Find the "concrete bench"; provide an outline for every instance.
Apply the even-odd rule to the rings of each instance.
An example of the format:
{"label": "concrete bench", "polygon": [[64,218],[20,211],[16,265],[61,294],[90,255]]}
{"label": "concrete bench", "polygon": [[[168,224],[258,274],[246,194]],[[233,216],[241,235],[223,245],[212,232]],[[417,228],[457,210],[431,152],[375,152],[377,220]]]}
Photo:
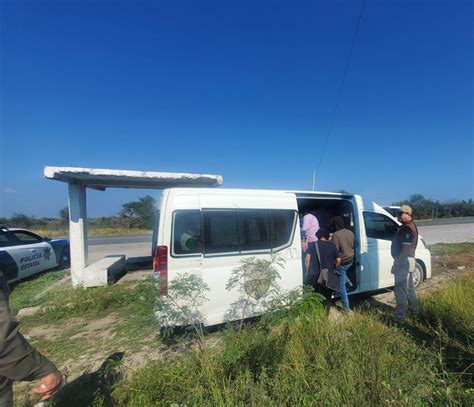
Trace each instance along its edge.
{"label": "concrete bench", "polygon": [[115,275],[124,272],[125,268],[126,268],[125,255],[112,255],[103,258],[89,266],[85,268],[84,273],[84,287],[91,287],[102,286],[107,285],[109,279]]}

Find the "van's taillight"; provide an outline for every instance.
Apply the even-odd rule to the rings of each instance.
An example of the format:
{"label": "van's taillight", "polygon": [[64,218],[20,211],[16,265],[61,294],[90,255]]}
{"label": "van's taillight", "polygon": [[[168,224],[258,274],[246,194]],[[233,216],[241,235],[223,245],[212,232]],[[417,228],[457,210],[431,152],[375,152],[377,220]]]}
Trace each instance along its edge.
{"label": "van's taillight", "polygon": [[167,262],[168,258],[168,250],[167,246],[158,246],[155,253],[153,264],[153,270],[155,274],[160,277],[160,294],[165,295],[167,294],[168,286],[168,266]]}

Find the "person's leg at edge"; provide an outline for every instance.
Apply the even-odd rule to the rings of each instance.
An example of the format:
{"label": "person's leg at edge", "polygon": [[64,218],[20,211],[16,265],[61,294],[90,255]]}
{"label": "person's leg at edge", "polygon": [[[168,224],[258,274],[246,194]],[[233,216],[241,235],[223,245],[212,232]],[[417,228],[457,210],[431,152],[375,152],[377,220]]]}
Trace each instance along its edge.
{"label": "person's leg at edge", "polygon": [[412,273],[408,273],[407,290],[407,297],[409,310],[415,315],[419,314],[418,313],[418,302],[416,294],[416,291],[414,286]]}
{"label": "person's leg at edge", "polygon": [[343,265],[338,268],[337,271],[340,277],[339,293],[341,298],[344,310],[346,311],[350,310],[349,301],[347,291],[346,284],[348,280],[347,275],[347,271],[350,266],[350,264],[346,264],[348,265]]}
{"label": "person's leg at edge", "polygon": [[11,380],[5,377],[1,376],[0,377],[0,407],[13,407],[13,395],[12,384]]}
{"label": "person's leg at edge", "polygon": [[408,305],[407,292],[407,284],[409,276],[407,275],[409,274],[407,270],[403,270],[395,273],[394,278],[395,282],[394,291],[396,302],[396,308],[394,313],[394,317],[395,321],[399,322],[403,322],[405,318],[407,310]]}

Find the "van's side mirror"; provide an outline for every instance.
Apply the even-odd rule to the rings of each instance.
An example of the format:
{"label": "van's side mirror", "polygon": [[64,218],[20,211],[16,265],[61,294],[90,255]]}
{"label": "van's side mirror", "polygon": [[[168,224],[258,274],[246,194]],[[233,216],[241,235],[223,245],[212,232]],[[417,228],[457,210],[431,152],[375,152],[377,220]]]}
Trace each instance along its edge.
{"label": "van's side mirror", "polygon": [[51,237],[44,237],[44,241],[49,242],[52,240]]}

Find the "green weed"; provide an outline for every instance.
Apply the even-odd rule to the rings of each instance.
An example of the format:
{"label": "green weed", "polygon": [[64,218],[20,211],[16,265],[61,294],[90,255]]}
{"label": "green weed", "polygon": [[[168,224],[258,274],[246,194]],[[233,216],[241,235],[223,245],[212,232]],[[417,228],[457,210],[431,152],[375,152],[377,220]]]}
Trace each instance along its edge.
{"label": "green weed", "polygon": [[[55,295],[57,283],[65,277],[65,272],[49,272],[32,280],[23,282],[16,284],[12,287],[12,292],[10,296],[10,307],[13,314],[15,314],[21,308],[37,306],[53,299]],[[55,289],[49,289],[55,284]]]}
{"label": "green weed", "polygon": [[130,381],[122,382],[115,391],[117,404],[130,406],[183,404],[190,405],[303,405],[307,404],[316,405],[375,405],[386,404],[407,405],[429,403],[433,401],[431,394],[432,387],[436,385],[435,361],[400,331],[386,327],[371,316],[358,315],[338,324],[316,317],[311,320],[293,320],[288,333],[278,325],[262,331],[258,326],[227,333],[222,348],[210,350],[208,359],[203,360],[197,351],[167,363],[155,362],[138,371]]}
{"label": "green weed", "polygon": [[69,285],[64,284],[57,287],[54,291],[54,296],[50,295],[42,301],[43,310],[35,315],[23,318],[23,320],[30,325],[39,325],[62,321],[76,317],[84,317],[89,319],[102,316],[110,312],[116,311],[125,315],[133,315],[139,320],[147,315],[147,321],[149,315],[153,315],[154,287],[153,283],[147,280],[142,282],[132,289],[129,288],[125,285],[112,285],[87,289],[74,289]]}
{"label": "green weed", "polygon": [[447,282],[443,287],[430,292],[422,297],[420,303],[420,320],[434,328],[441,328],[446,331],[449,336],[457,339],[466,345],[474,343],[474,280],[471,275],[467,275]]}

